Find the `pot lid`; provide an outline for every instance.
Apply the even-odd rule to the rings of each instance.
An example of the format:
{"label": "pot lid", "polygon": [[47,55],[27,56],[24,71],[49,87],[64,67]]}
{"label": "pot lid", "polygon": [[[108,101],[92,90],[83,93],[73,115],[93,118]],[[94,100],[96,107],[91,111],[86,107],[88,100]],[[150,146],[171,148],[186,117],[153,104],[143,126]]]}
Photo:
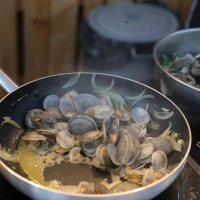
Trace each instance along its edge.
{"label": "pot lid", "polygon": [[142,42],[154,42],[168,34],[177,30],[179,25],[177,18],[169,11],[163,8],[154,5],[141,3],[136,4],[129,2],[116,2],[111,4],[98,6],[90,12],[87,18],[88,23],[91,28],[98,33],[103,36],[108,38],[120,41],[141,43]]}

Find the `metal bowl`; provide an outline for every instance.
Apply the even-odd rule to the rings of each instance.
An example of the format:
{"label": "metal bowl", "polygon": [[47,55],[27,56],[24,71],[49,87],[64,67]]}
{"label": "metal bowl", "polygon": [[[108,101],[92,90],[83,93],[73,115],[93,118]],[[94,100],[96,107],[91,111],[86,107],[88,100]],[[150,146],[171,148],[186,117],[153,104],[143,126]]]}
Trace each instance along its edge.
{"label": "metal bowl", "polygon": [[[193,29],[187,29],[178,31],[171,34],[158,41],[154,47],[153,51],[153,55],[156,66],[155,68],[156,76],[160,86],[160,90],[177,104],[185,114],[191,126],[192,130],[193,136],[199,139],[198,133],[200,132],[200,124],[199,126],[200,118],[200,89],[196,87],[190,85],[178,79],[171,74],[163,67],[161,63],[161,59],[162,55],[170,56],[177,52],[181,55],[185,55],[186,53],[190,53],[194,55],[200,53],[200,28]],[[200,149],[193,143],[195,151],[195,147],[198,152],[200,152]]]}

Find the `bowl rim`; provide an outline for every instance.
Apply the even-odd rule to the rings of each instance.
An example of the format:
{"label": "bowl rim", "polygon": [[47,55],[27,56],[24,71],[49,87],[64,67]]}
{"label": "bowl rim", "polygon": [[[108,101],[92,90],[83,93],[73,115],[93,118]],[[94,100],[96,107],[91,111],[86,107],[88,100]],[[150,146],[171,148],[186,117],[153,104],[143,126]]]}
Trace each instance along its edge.
{"label": "bowl rim", "polygon": [[153,50],[153,57],[155,64],[156,62],[156,67],[157,67],[169,77],[170,77],[179,83],[184,86],[192,89],[196,91],[196,92],[200,92],[200,88],[193,86],[177,78],[166,70],[160,62],[157,55],[158,49],[160,45],[168,39],[178,35],[194,33],[195,32],[199,32],[200,35],[200,28],[192,28],[190,29],[184,29],[177,31],[174,32],[166,36],[161,39],[154,45]]}

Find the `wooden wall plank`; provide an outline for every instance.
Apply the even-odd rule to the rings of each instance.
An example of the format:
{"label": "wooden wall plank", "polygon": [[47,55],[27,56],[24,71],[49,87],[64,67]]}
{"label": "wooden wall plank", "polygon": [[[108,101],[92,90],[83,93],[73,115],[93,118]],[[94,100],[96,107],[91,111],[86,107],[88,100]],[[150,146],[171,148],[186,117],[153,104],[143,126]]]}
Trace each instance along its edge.
{"label": "wooden wall plank", "polygon": [[48,75],[48,60],[49,38],[49,1],[52,1],[50,0],[27,0],[22,3],[24,3],[23,7],[24,13],[24,53],[24,82],[30,81],[37,78],[47,75]]}
{"label": "wooden wall plank", "polygon": [[174,11],[178,13],[179,13],[180,7],[182,2],[181,1],[183,0],[163,0],[163,2],[165,2],[169,7],[170,8]]}
{"label": "wooden wall plank", "polygon": [[185,23],[185,21],[189,14],[192,4],[194,1],[195,0],[183,0],[181,5],[179,13],[180,13],[179,15],[180,17],[180,21],[181,19],[182,23]]}
{"label": "wooden wall plank", "polygon": [[7,94],[1,87],[0,89],[0,100]]}
{"label": "wooden wall plank", "polygon": [[0,47],[1,67],[14,81],[18,82],[17,57],[17,26],[16,13],[17,15],[16,6],[16,0],[0,0]]}
{"label": "wooden wall plank", "polygon": [[50,42],[49,47],[49,72],[50,74],[74,71],[75,67],[74,68],[75,59],[76,41],[77,37],[78,15],[79,1],[77,0],[51,0],[50,3],[50,27],[49,38]]}

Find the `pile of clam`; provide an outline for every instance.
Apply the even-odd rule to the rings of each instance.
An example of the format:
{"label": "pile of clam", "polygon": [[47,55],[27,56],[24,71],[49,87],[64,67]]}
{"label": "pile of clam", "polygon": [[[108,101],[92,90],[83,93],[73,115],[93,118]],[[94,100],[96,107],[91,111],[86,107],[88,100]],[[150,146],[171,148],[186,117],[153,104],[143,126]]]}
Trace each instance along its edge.
{"label": "pile of clam", "polygon": [[169,56],[163,55],[162,60],[162,64],[164,67],[166,69],[174,76],[188,84],[196,87],[200,88],[200,54],[193,55],[189,53],[184,54],[186,55],[181,56],[177,53],[176,52],[173,56],[172,54],[172,58],[167,57]]}
{"label": "pile of clam", "polygon": [[153,137],[148,136],[147,125],[151,122],[152,118],[149,113],[147,108],[139,107],[135,105],[129,110],[125,109],[123,105],[112,101],[112,99],[105,95],[96,96],[92,94],[85,93],[79,94],[72,90],[59,97],[53,94],[46,97],[43,103],[43,109],[34,109],[27,112],[25,119],[25,124],[30,129],[23,135],[22,140],[27,144],[27,148],[35,151],[42,152],[54,151],[65,156],[68,161],[74,163],[82,163],[89,164],[103,170],[110,170],[115,169],[121,166],[129,165],[135,168],[149,164],[153,167],[154,170],[160,171],[166,169],[168,163],[166,155],[173,150],[172,144],[167,138],[159,136]]}

